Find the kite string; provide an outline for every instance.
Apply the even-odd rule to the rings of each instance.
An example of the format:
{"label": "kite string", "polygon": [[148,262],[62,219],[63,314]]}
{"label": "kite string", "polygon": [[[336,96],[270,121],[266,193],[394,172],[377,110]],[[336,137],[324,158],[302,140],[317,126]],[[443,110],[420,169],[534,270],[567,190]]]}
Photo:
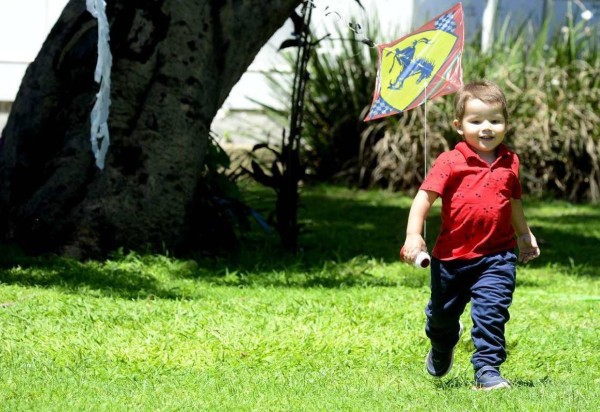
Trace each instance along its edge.
{"label": "kite string", "polygon": [[[427,147],[428,149],[427,118],[427,84],[425,87],[424,110],[424,147],[423,151],[424,161],[424,180],[427,176],[427,158],[428,152]],[[423,226],[423,237],[426,242],[427,236],[427,219],[425,218]]]}

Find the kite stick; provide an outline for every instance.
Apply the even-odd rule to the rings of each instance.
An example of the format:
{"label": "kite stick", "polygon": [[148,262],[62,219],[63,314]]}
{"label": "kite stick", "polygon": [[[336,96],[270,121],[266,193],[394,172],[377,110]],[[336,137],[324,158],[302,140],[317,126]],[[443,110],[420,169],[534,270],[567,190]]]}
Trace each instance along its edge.
{"label": "kite stick", "polygon": [[[427,152],[428,154],[427,147],[427,85],[425,85],[424,108],[424,180],[427,176]],[[426,240],[427,219],[425,218],[423,228],[423,237],[426,242]]]}

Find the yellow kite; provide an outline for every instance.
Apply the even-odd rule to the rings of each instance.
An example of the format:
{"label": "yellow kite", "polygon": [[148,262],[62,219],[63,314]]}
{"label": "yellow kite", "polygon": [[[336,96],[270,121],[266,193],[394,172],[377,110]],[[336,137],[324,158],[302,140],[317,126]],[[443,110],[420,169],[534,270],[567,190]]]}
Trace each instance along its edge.
{"label": "yellow kite", "polygon": [[452,93],[462,86],[462,74],[461,59],[464,42],[464,29],[462,4],[458,3],[417,30],[393,42],[377,46],[379,54],[376,86],[371,107],[365,121],[372,120],[409,110],[425,102],[425,100]]}

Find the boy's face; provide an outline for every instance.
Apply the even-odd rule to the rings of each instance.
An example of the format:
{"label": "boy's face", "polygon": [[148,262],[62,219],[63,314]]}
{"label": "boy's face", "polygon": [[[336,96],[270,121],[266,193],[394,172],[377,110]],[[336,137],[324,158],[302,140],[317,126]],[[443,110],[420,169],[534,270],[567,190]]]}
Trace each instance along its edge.
{"label": "boy's face", "polygon": [[465,140],[478,154],[482,155],[493,153],[497,147],[504,139],[507,128],[507,122],[503,114],[503,109],[501,104],[488,104],[478,99],[469,99],[465,105],[464,115],[462,120],[454,120],[454,125],[459,133],[463,136]]}

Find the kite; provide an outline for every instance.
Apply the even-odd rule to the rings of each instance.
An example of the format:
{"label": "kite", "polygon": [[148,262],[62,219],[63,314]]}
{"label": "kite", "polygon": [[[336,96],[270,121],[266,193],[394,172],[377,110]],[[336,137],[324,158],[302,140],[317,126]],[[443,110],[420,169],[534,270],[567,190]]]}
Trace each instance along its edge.
{"label": "kite", "polygon": [[423,104],[426,100],[456,92],[462,85],[462,74],[461,59],[464,42],[464,29],[462,3],[457,4],[413,32],[399,39],[389,43],[378,45],[378,70],[375,90],[370,110],[364,120],[368,121],[403,112]]}

